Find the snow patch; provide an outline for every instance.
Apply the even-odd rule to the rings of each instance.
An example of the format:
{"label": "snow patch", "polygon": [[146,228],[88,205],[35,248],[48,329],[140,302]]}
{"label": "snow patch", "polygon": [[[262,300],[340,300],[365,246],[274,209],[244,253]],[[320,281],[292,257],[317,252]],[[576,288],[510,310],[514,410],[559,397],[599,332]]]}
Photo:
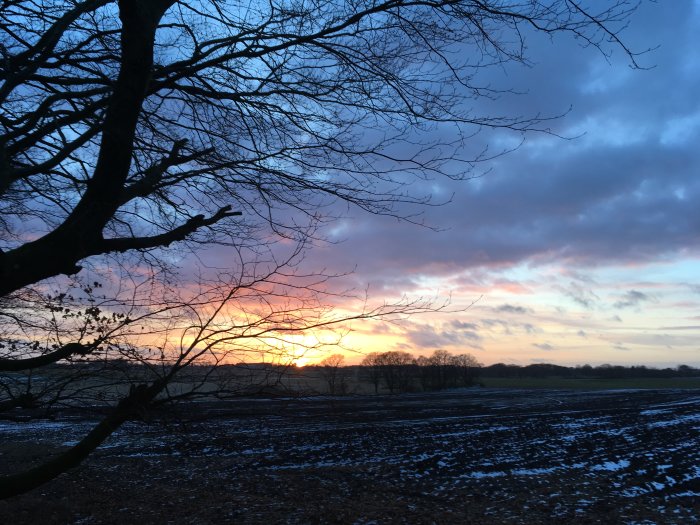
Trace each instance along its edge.
{"label": "snow patch", "polygon": [[624,459],[617,461],[607,461],[601,464],[594,465],[590,467],[590,470],[595,471],[616,471],[624,469],[630,466],[630,462]]}

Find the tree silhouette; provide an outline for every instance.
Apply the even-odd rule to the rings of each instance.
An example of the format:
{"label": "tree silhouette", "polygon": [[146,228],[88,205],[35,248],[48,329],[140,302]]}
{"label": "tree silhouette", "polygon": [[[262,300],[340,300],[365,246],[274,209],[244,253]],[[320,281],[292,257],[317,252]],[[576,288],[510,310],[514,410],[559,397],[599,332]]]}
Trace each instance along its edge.
{"label": "tree silhouette", "polygon": [[328,391],[331,395],[342,394],[346,394],[347,384],[347,374],[344,368],[345,357],[341,354],[333,354],[323,359],[319,364],[320,371],[328,387]]}
{"label": "tree silhouette", "polygon": [[371,352],[364,356],[361,362],[361,370],[363,378],[365,378],[373,385],[375,394],[378,394],[382,378],[382,374],[381,365],[382,361],[381,354],[377,352]]}
{"label": "tree silhouette", "polygon": [[[205,358],[217,364],[233,351],[228,345],[255,342],[271,352],[284,345],[284,336],[332,325],[340,319],[321,317],[326,307],[317,298],[326,277],[293,272],[305,244],[319,235],[318,227],[335,218],[338,203],[408,220],[401,205],[429,203],[427,196],[409,191],[412,180],[441,176],[459,179],[479,158],[462,153],[462,139],[484,127],[547,131],[547,118],[474,114],[468,102],[479,97],[498,97],[500,90],[480,83],[479,71],[507,61],[525,62],[525,29],[551,34],[566,33],[603,50],[611,43],[636,59],[617,37],[633,7],[624,1],[608,3],[589,12],[575,1],[515,2],[460,0],[273,1],[245,4],[223,0],[193,2],[173,0],[0,0],[0,290],[3,345],[0,366],[8,382],[18,373],[61,362],[83,360],[113,364],[115,356],[144,366],[150,374],[120,394],[111,413],[74,448],[29,472],[0,480],[0,496],[29,490],[80,462],[126,419],[135,418],[156,401],[181,395],[171,388],[182,370]],[[172,267],[214,245],[232,249],[232,268],[199,277],[192,288]],[[96,299],[90,291],[64,307],[70,286],[84,291],[96,273],[104,280],[104,294]],[[413,304],[362,311],[360,317],[419,311],[427,306]],[[275,241],[300,246],[278,262]],[[451,126],[454,139],[436,140],[440,126]],[[32,399],[10,397],[2,401],[31,404]],[[31,307],[32,301],[48,303],[41,313]]]}

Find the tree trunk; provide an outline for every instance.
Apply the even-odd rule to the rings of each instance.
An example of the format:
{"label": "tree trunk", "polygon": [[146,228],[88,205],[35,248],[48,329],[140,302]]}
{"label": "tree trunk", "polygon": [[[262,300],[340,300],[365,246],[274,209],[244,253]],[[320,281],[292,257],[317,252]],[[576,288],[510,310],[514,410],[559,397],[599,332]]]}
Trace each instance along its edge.
{"label": "tree trunk", "polygon": [[76,264],[86,257],[107,251],[102,245],[104,227],[112,218],[120,203],[120,197],[130,169],[136,127],[151,77],[155,34],[160,18],[175,0],[120,0],[119,5],[122,24],[120,69],[102,127],[102,138],[96,166],[85,192],[71,213],[58,228],[38,239],[6,252],[0,252],[0,295],[4,295],[58,274],[76,274],[81,268]]}
{"label": "tree trunk", "polygon": [[65,452],[37,466],[23,472],[6,476],[0,477],[0,499],[4,499],[27,492],[54,479],[63,473],[77,466],[96,449],[116,430],[126,421],[145,409],[165,386],[167,380],[162,380],[148,386],[142,385],[134,388],[130,394],[118,404],[115,410],[94,427],[80,442]]}

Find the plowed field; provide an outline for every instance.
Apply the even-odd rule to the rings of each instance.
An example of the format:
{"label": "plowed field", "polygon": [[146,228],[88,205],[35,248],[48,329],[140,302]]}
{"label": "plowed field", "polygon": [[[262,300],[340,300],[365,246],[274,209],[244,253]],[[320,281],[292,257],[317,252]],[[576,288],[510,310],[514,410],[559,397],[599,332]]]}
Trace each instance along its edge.
{"label": "plowed field", "polygon": [[[32,493],[0,503],[0,523],[33,523],[167,523],[182,524],[255,523],[497,523],[530,524],[545,523],[686,524],[700,521],[700,392],[689,390],[591,392],[471,389],[444,393],[370,397],[254,400],[186,405],[146,423],[130,423],[121,429],[83,465]],[[68,413],[54,421],[0,422],[0,468],[7,472],[30,463],[35,456],[71,445],[95,422]]]}

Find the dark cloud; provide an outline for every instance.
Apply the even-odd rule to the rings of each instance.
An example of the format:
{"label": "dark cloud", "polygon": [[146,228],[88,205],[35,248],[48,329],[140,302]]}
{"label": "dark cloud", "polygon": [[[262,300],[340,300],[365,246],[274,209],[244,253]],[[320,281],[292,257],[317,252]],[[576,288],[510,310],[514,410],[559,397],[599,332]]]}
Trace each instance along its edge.
{"label": "dark cloud", "polygon": [[474,329],[462,327],[456,327],[452,322],[447,324],[440,329],[431,324],[414,324],[407,330],[406,335],[411,344],[420,349],[449,347],[458,346],[465,346],[473,348],[481,348],[481,344],[482,338]]}
{"label": "dark cloud", "polygon": [[452,327],[459,330],[471,330],[473,331],[478,329],[478,325],[474,323],[464,322],[457,320],[453,320],[448,323]]}
{"label": "dark cloud", "polygon": [[520,314],[525,314],[532,313],[532,309],[520,306],[516,306],[508,304],[504,304],[496,308],[496,311],[505,313]]}
{"label": "dark cloud", "polygon": [[639,306],[642,303],[651,300],[651,299],[648,295],[643,293],[636,290],[631,290],[626,292],[621,300],[615,302],[613,306],[616,308],[621,309]]}
{"label": "dark cloud", "polygon": [[572,281],[565,287],[557,287],[562,291],[564,295],[568,297],[581,306],[587,309],[593,309],[600,300],[599,296],[593,292],[594,291],[580,282]]}
{"label": "dark cloud", "polygon": [[[443,275],[478,267],[503,268],[523,262],[562,262],[571,267],[652,261],[677,253],[697,253],[700,242],[700,149],[700,106],[696,103],[700,84],[700,60],[694,46],[699,23],[691,2],[683,2],[671,9],[645,4],[632,20],[624,36],[633,48],[661,47],[641,59],[653,69],[633,71],[619,52],[615,52],[609,62],[595,50],[581,48],[569,40],[559,38],[553,46],[545,38],[530,37],[529,49],[534,65],[489,72],[496,84],[527,92],[521,96],[505,96],[493,102],[474,102],[474,113],[525,115],[534,113],[557,114],[572,106],[570,113],[552,124],[552,131],[576,138],[567,140],[545,134],[531,135],[521,148],[482,167],[491,170],[481,178],[461,183],[439,180],[413,185],[414,191],[446,198],[455,193],[451,204],[426,210],[425,222],[444,229],[438,232],[379,217],[358,214],[344,223],[337,236],[348,240],[327,250],[320,259],[330,268],[357,266],[359,281],[380,281],[385,288],[409,290],[415,283],[406,280],[406,274]],[[483,132],[473,140],[476,150],[490,141],[493,151],[520,139],[501,132]],[[569,289],[569,296],[582,307],[593,308],[598,299],[590,288]]]}
{"label": "dark cloud", "polygon": [[533,343],[532,347],[533,346],[540,349],[540,350],[549,351],[554,350],[554,348],[551,344],[547,343]]}
{"label": "dark cloud", "polygon": [[499,319],[491,319],[485,318],[487,319],[481,319],[481,323],[485,329],[501,328],[502,333],[507,334],[511,334],[511,326],[509,322]]}
{"label": "dark cloud", "polygon": [[[493,331],[494,327],[497,332],[508,335],[512,335],[516,333],[534,334],[543,333],[543,329],[531,323],[523,323],[508,321],[501,319],[495,319],[485,318],[480,320],[484,329]],[[530,308],[524,311],[531,312]]]}
{"label": "dark cloud", "polygon": [[542,329],[539,328],[529,323],[524,323],[522,326],[525,332],[529,334],[538,333],[542,332]]}

